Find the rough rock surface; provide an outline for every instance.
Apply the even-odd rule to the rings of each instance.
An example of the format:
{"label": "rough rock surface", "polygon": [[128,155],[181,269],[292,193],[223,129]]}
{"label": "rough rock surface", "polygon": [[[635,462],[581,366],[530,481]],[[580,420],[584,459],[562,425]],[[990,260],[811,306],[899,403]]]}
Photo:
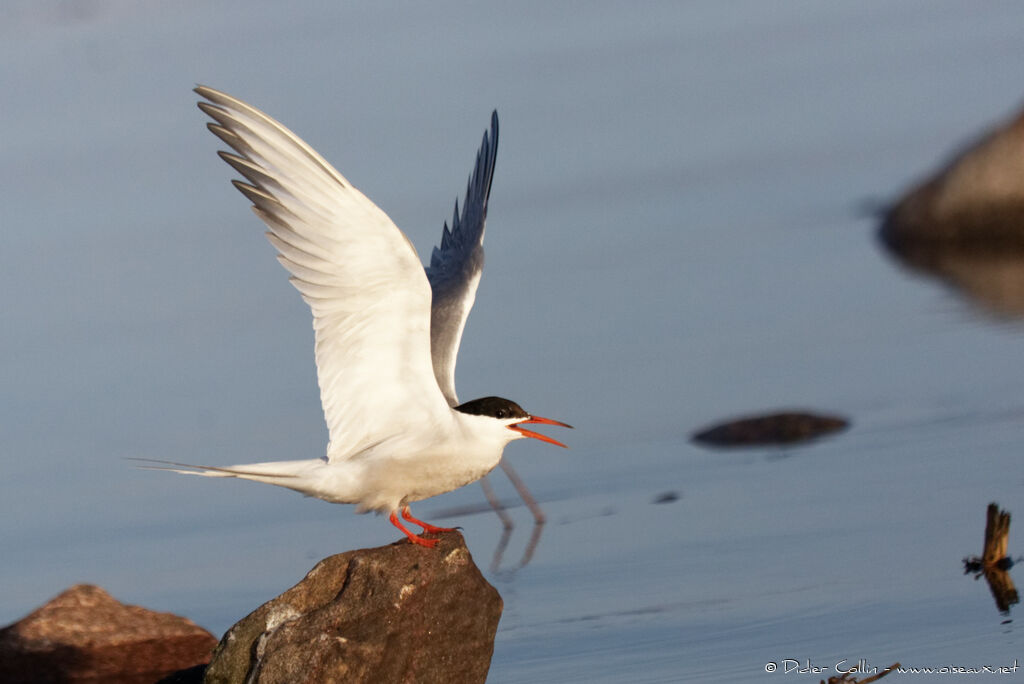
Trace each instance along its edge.
{"label": "rough rock surface", "polygon": [[880,234],[887,245],[897,251],[925,246],[955,246],[974,249],[1004,248],[1008,246],[1024,250],[1024,111],[1010,121],[996,128],[965,148],[934,175],[909,191],[887,212]]}
{"label": "rough rock surface", "polygon": [[23,619],[0,630],[0,680],[6,684],[64,682],[152,683],[166,674],[207,661],[217,640],[214,636],[185,618],[120,603],[100,587],[84,584],[71,587]]}
{"label": "rough rock surface", "polygon": [[697,432],[692,437],[693,441],[707,445],[721,447],[734,447],[795,444],[844,429],[849,425],[842,417],[791,411],[742,418],[715,425]]}
{"label": "rough rock surface", "polygon": [[315,566],[300,583],[268,602],[232,627],[221,641],[206,674],[206,684],[252,683],[323,684],[338,682],[458,682],[485,682],[493,650],[493,640],[502,609],[501,595],[480,575],[459,532],[441,534],[441,543],[433,549],[413,545],[404,540],[384,547],[351,551],[326,558]]}

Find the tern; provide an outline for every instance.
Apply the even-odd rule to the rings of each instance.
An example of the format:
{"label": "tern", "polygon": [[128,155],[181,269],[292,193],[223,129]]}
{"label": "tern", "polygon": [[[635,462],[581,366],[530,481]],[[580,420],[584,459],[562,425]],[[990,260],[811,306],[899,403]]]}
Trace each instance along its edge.
{"label": "tern", "polygon": [[451,227],[444,223],[442,239],[425,270],[412,244],[391,219],[300,138],[271,117],[240,100],[209,87],[198,86],[199,108],[213,120],[206,127],[235,151],[217,154],[247,180],[232,181],[269,229],[266,234],[295,287],[312,310],[318,383],[330,440],[324,458],[243,464],[223,467],[164,462],[164,469],[191,475],[238,478],[284,487],[333,503],[356,504],[358,512],[388,513],[390,521],[415,544],[433,548],[439,541],[412,533],[398,517],[417,525],[427,534],[450,531],[413,518],[409,504],[476,482],[499,464],[506,445],[515,439],[532,438],[564,447],[560,441],[522,427],[527,424],[570,425],[530,414],[514,402],[494,395],[459,404],[453,376],[461,337],[482,273],[485,220],[498,143],[498,117],[494,111],[469,180],[461,213],[457,199]]}

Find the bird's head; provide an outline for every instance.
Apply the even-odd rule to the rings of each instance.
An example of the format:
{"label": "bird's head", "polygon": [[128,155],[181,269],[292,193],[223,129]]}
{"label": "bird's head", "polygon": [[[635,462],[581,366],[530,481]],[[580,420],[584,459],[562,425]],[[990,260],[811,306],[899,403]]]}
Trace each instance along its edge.
{"label": "bird's head", "polygon": [[562,422],[529,414],[516,403],[507,399],[492,396],[473,400],[454,407],[459,411],[463,413],[493,418],[513,433],[507,436],[507,441],[529,437],[566,448],[566,445],[554,439],[521,427],[525,424],[546,424],[572,428],[572,426]]}

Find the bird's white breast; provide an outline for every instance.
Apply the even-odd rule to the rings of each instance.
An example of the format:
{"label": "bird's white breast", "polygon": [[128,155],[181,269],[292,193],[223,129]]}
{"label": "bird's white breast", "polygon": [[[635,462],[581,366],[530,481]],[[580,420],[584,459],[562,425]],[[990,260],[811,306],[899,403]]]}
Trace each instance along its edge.
{"label": "bird's white breast", "polygon": [[452,412],[450,422],[436,427],[428,434],[406,431],[354,457],[348,462],[349,466],[360,469],[358,501],[361,510],[392,511],[403,505],[448,492],[480,479],[497,465],[510,438],[501,432],[507,429],[492,419]]}

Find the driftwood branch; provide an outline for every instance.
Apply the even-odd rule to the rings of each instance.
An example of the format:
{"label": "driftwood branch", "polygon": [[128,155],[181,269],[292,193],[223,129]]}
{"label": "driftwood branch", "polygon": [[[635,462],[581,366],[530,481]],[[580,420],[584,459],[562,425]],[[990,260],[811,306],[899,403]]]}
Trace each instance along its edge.
{"label": "driftwood branch", "polygon": [[831,677],[827,680],[820,680],[820,684],[868,684],[876,681],[880,679],[901,666],[899,662],[897,662],[878,673],[865,679],[857,679],[853,677],[851,673],[846,673],[840,676],[835,676]]}
{"label": "driftwood branch", "polygon": [[1019,595],[1007,570],[1013,566],[1013,560],[1007,555],[1008,547],[1008,539],[1011,517],[1009,512],[1001,510],[995,502],[988,504],[982,557],[974,556],[963,559],[965,574],[974,573],[976,579],[984,575],[1000,613],[1007,614],[1011,606],[1019,603]]}
{"label": "driftwood branch", "polygon": [[1011,517],[1010,513],[999,509],[997,503],[990,503],[987,510],[987,519],[985,533],[983,557],[983,564],[988,567],[994,566],[1007,557],[1008,539]]}

